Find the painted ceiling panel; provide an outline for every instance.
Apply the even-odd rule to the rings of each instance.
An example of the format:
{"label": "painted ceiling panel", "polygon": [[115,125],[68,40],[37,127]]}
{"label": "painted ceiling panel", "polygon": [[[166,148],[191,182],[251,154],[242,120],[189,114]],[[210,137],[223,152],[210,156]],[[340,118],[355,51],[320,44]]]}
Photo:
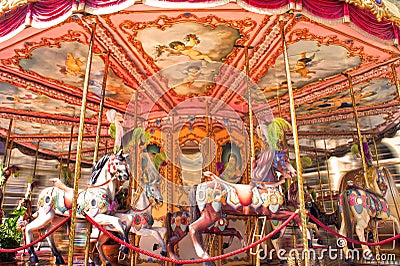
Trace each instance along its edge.
{"label": "painted ceiling panel", "polygon": [[[140,5],[139,12],[126,10],[113,14],[97,16],[74,15],[66,21],[49,29],[37,31],[29,38],[16,36],[13,43],[0,48],[0,81],[1,137],[5,138],[10,119],[15,121],[12,134],[30,136],[30,148],[35,147],[33,138],[54,137],[54,143],[47,141],[41,142],[41,149],[60,155],[66,152],[71,126],[78,127],[83,85],[86,70],[92,18],[97,21],[93,50],[85,128],[87,160],[92,152],[99,109],[105,66],[109,61],[105,99],[105,111],[102,117],[102,149],[112,149],[113,141],[106,133],[110,124],[105,114],[109,109],[116,109],[122,116],[126,113],[124,126],[130,130],[135,124],[135,113],[140,124],[156,131],[172,124],[167,118],[173,113],[177,124],[192,128],[191,134],[204,134],[206,111],[214,115],[219,127],[228,124],[237,130],[249,124],[248,87],[253,88],[251,93],[256,122],[271,120],[272,114],[290,120],[290,115],[287,78],[283,60],[282,28],[288,45],[289,71],[293,87],[302,147],[311,151],[316,139],[317,149],[324,149],[323,138],[336,138],[326,143],[329,150],[341,149],[353,139],[355,127],[347,74],[351,76],[363,134],[378,136],[397,126],[400,120],[398,88],[395,73],[400,74],[399,50],[394,46],[379,42],[359,33],[347,24],[324,24],[302,14],[263,15],[247,12],[234,4],[216,9],[182,10],[164,10]],[[248,83],[245,74],[251,75]]]}

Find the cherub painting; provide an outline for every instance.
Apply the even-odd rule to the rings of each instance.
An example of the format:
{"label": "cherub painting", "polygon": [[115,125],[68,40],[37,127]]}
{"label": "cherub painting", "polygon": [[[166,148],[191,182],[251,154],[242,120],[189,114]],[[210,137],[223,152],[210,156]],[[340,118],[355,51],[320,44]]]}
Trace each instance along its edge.
{"label": "cherub painting", "polygon": [[70,76],[76,76],[83,75],[86,73],[80,69],[84,64],[78,57],[74,57],[72,53],[70,52],[68,52],[66,56],[65,66],[57,65],[60,69],[60,72],[63,74]]}
{"label": "cherub painting", "polygon": [[206,62],[212,63],[217,61],[212,60],[208,55],[203,53],[196,49],[193,48],[200,43],[200,39],[194,34],[187,34],[185,38],[184,37],[184,42],[178,41],[174,41],[170,42],[168,46],[162,45],[156,46],[156,50],[158,55],[160,55],[165,51],[169,52],[170,54],[179,55],[183,55],[187,56],[192,60],[203,60],[202,62],[203,66],[206,66]]}
{"label": "cherub painting", "polygon": [[316,72],[315,71],[311,71],[309,68],[310,65],[315,56],[315,52],[312,56],[308,57],[307,58],[306,52],[302,52],[301,55],[300,59],[298,59],[294,67],[291,71],[297,73],[303,78],[311,79],[313,77],[309,74],[316,74]]}

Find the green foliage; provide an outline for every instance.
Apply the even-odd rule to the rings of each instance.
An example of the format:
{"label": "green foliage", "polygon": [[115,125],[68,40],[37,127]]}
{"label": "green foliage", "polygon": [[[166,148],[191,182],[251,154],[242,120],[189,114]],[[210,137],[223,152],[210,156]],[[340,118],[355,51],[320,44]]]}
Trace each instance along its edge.
{"label": "green foliage", "polygon": [[[20,207],[11,213],[12,216],[5,219],[3,223],[0,226],[0,248],[6,249],[10,249],[15,248],[20,246],[21,241],[22,237],[22,233],[17,227],[17,222],[20,217],[24,215],[26,211],[26,207]],[[14,261],[16,252],[9,252],[7,253],[0,253],[0,261],[5,262]]]}
{"label": "green foliage", "polygon": [[128,146],[134,145],[138,143],[140,145],[148,144],[150,140],[150,133],[148,132],[143,128],[139,127],[140,128],[137,128],[133,131],[131,140]]}
{"label": "green foliage", "polygon": [[272,149],[277,150],[279,149],[278,146],[279,141],[282,141],[286,130],[291,130],[291,126],[285,119],[281,118],[274,118],[272,122],[268,125],[268,143],[271,145]]}
{"label": "green foliage", "polygon": [[167,156],[166,156],[165,152],[160,152],[162,153],[157,153],[154,158],[154,160],[153,158],[154,164],[157,170],[159,171],[164,162],[167,160]]}
{"label": "green foliage", "polygon": [[111,138],[115,139],[116,137],[116,127],[114,123],[111,123],[109,129],[109,133],[111,137]]}
{"label": "green foliage", "polygon": [[357,143],[354,143],[351,147],[351,153],[355,155],[359,154],[359,148]]}
{"label": "green foliage", "polygon": [[[302,168],[306,168],[312,166],[312,159],[310,157],[306,156],[300,158],[301,160],[301,162]],[[296,161],[294,160],[290,160],[290,162],[295,169],[297,170],[297,168]]]}

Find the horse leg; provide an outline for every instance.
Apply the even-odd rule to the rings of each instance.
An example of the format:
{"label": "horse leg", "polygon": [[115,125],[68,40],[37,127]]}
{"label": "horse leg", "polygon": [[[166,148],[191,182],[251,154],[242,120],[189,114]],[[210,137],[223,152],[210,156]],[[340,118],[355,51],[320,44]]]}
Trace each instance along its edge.
{"label": "horse leg", "polygon": [[[37,218],[28,224],[26,226],[25,230],[26,244],[30,244],[32,241],[33,236],[33,232],[45,227],[49,225],[50,221],[51,222],[55,215],[54,210],[51,210],[46,214],[43,209],[39,209],[39,213],[38,218]],[[29,261],[32,263],[38,263],[38,258],[35,252],[35,250],[33,246],[29,247],[28,252],[30,255]]]}
{"label": "horse leg", "polygon": [[179,260],[179,258],[175,252],[174,246],[178,243],[187,235],[188,231],[186,230],[180,234],[176,233],[171,236],[167,239],[167,249],[168,253],[171,258]]}
{"label": "horse leg", "polygon": [[[358,218],[356,222],[356,233],[359,239],[359,240],[364,242],[366,241],[365,238],[364,233],[366,228],[367,228],[370,218],[369,214],[367,213],[365,209],[364,210]],[[366,245],[361,245],[363,252],[363,256],[367,259],[372,259],[372,252],[370,248]]]}
{"label": "horse leg", "polygon": [[307,224],[307,228],[314,231],[318,239],[317,243],[321,245],[323,244],[323,239],[321,234],[316,224],[309,222]]}
{"label": "horse leg", "polygon": [[207,204],[205,209],[203,211],[199,219],[189,225],[189,232],[191,236],[192,240],[197,256],[204,259],[210,257],[208,253],[204,250],[201,244],[201,233],[203,232],[213,224],[221,217],[221,213],[217,212],[215,212],[211,206],[212,205]]}
{"label": "horse leg", "polygon": [[96,243],[96,247],[98,251],[99,255],[102,259],[104,262],[106,266],[112,266],[112,265],[105,255],[102,248],[103,248],[103,246],[107,241],[109,238],[108,236],[101,232]]}
{"label": "horse leg", "polygon": [[[339,230],[339,234],[343,236],[343,237],[347,237],[347,232],[346,228],[345,219],[343,211],[340,212],[341,218],[341,225]],[[349,261],[352,259],[350,255],[349,249],[347,245],[347,241],[340,242],[340,244],[338,240],[338,244],[339,244],[343,245],[338,247],[344,248],[343,249],[343,252],[345,257],[345,261]]]}
{"label": "horse leg", "polygon": [[222,231],[218,233],[218,235],[225,236],[229,236],[229,238],[228,242],[223,243],[223,249],[225,249],[229,247],[232,243],[235,236],[236,236],[241,243],[244,248],[245,245],[244,240],[242,236],[239,231],[238,232],[235,228],[231,228],[227,227]]}
{"label": "horse leg", "polygon": [[[124,242],[129,243],[128,235],[129,231],[128,233],[124,228],[120,218],[114,216],[103,214],[98,214],[92,219],[94,220],[99,224],[103,226],[107,226],[111,225],[112,226],[111,230],[120,234]],[[129,248],[123,245],[122,244],[119,250],[125,254],[129,254]]]}
{"label": "horse leg", "polygon": [[163,256],[167,256],[167,249],[165,244],[161,236],[158,231],[152,229],[142,228],[141,230],[137,231],[136,232],[137,235],[146,236],[152,236],[162,248],[162,250],[160,254]]}
{"label": "horse leg", "polygon": [[50,235],[46,238],[53,254],[55,256],[56,262],[55,260],[56,265],[65,264],[64,260],[60,253],[56,247],[54,240],[53,235]]}
{"label": "horse leg", "polygon": [[[282,236],[284,236],[286,228],[285,226],[282,230],[273,236],[271,238],[271,243],[277,255],[280,250],[279,241]],[[278,224],[274,225],[275,224],[271,222],[270,225],[271,223],[272,230],[274,230],[282,224],[281,220],[280,222],[279,220]],[[280,259],[280,264],[286,264],[287,261],[285,259],[278,256],[279,261]],[[271,255],[267,260],[268,262],[272,262],[273,257],[272,259]],[[264,251],[267,252],[267,250]],[[272,254],[271,251],[270,254]]]}
{"label": "horse leg", "polygon": [[[165,227],[152,227],[152,230],[154,230],[158,232],[161,238],[162,242],[161,241],[162,245],[162,252],[165,253],[165,257],[167,254],[167,249],[166,244],[164,240],[165,237],[167,232],[167,228]],[[161,255],[163,255],[162,253]]]}

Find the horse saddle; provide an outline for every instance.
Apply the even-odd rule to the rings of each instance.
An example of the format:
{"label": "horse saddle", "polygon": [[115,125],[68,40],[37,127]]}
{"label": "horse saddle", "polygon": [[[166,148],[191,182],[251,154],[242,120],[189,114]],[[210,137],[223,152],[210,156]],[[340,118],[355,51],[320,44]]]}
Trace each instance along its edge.
{"label": "horse saddle", "polygon": [[250,205],[254,207],[254,208],[258,208],[262,203],[261,197],[257,187],[251,187],[250,185],[240,184],[235,184],[229,188],[228,204],[235,208],[237,208],[241,206],[248,206]]}
{"label": "horse saddle", "polygon": [[371,212],[375,212],[378,214],[382,213],[383,212],[388,212],[388,216],[390,216],[390,211],[388,205],[386,201],[383,197],[381,197],[374,193],[368,193],[367,195],[370,201],[370,203],[369,207],[371,211]]}

